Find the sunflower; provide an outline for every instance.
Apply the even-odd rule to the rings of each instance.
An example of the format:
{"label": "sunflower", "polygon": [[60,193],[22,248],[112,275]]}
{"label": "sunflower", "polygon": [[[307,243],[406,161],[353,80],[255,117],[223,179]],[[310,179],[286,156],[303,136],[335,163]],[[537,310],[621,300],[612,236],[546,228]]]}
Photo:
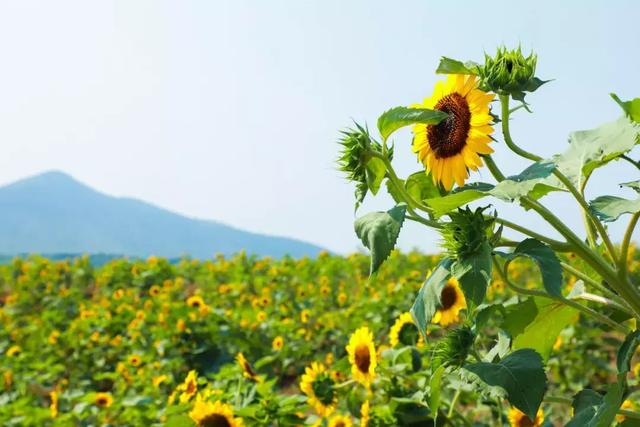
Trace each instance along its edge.
{"label": "sunflower", "polygon": [[542,425],[544,416],[542,409],[539,409],[536,415],[534,420],[532,420],[526,415],[516,408],[512,407],[509,412],[508,417],[511,427],[539,427]]}
{"label": "sunflower", "polygon": [[52,418],[56,418],[58,414],[58,392],[54,390],[52,391],[51,391],[49,395],[50,399],[51,402],[49,407],[50,409],[50,413]]}
{"label": "sunflower", "polygon": [[140,356],[136,354],[135,354],[128,356],[128,360],[129,364],[135,367],[139,366],[141,364],[142,360]]}
{"label": "sunflower", "polygon": [[241,418],[234,418],[232,408],[229,404],[225,404],[219,401],[211,402],[199,400],[196,400],[192,410],[188,414],[196,424],[201,427],[242,427],[243,423]]}
{"label": "sunflower", "polygon": [[284,344],[284,340],[282,336],[276,336],[272,342],[272,347],[275,351],[279,351],[283,348]]}
{"label": "sunflower", "polygon": [[[627,399],[621,404],[620,409],[625,410],[631,410],[635,408],[633,403],[631,400]],[[616,420],[620,423],[624,422],[627,418],[623,415],[616,415]]]}
{"label": "sunflower", "polygon": [[361,405],[360,414],[360,427],[367,427],[369,422],[370,417],[369,412],[370,414],[370,404],[369,400],[367,400]]}
{"label": "sunflower", "polygon": [[410,313],[409,312],[405,312],[398,317],[390,330],[390,334],[389,336],[391,347],[395,347],[399,344],[406,345],[414,345],[418,346],[422,345],[423,340],[416,326]]}
{"label": "sunflower", "polygon": [[190,400],[196,393],[198,388],[197,379],[197,374],[195,370],[191,370],[188,374],[183,383],[176,387],[176,392],[181,392],[179,399],[182,404]]}
{"label": "sunflower", "polygon": [[106,392],[98,392],[100,393],[96,393],[94,401],[95,405],[101,408],[107,408],[111,406],[113,402],[113,398],[111,394]]}
{"label": "sunflower", "polygon": [[9,357],[13,357],[18,355],[20,354],[22,350],[20,346],[16,345],[12,345],[6,352],[6,355]]}
{"label": "sunflower", "polygon": [[432,322],[445,326],[457,322],[459,319],[459,312],[463,309],[467,307],[465,298],[459,286],[458,280],[452,277],[447,282],[441,292],[440,305],[433,317]]}
{"label": "sunflower", "polygon": [[241,368],[243,372],[243,377],[259,382],[259,375],[255,372],[250,364],[244,356],[240,351],[236,356],[236,360],[238,364]]}
{"label": "sunflower", "polygon": [[366,326],[358,329],[351,335],[348,346],[346,348],[349,357],[349,361],[352,366],[352,374],[354,379],[367,387],[369,387],[375,376],[375,369],[377,365],[377,356],[373,340],[373,335]]}
{"label": "sunflower", "polygon": [[313,407],[321,417],[328,417],[335,410],[337,403],[337,396],[334,390],[334,381],[326,370],[325,366],[321,363],[313,362],[310,366],[306,367],[305,372],[301,378],[300,387],[301,391],[307,395],[308,404]]}
{"label": "sunflower", "polygon": [[347,416],[340,415],[336,415],[329,420],[328,427],[352,427],[352,420]]}
{"label": "sunflower", "polygon": [[205,305],[204,301],[201,296],[197,295],[196,295],[189,297],[187,300],[187,305],[192,308],[199,308]]}
{"label": "sunflower", "polygon": [[434,183],[441,183],[446,190],[451,190],[454,182],[461,187],[469,176],[468,169],[476,170],[484,164],[478,154],[489,154],[494,151],[487,145],[491,140],[490,134],[494,131],[491,125],[492,118],[489,112],[489,104],[495,96],[477,89],[478,81],[476,76],[448,75],[446,81],[437,81],[431,98],[425,98],[422,104],[413,104],[413,108],[435,109],[449,114],[448,118],[436,125],[416,124],[414,128],[413,150],[426,168],[427,173],[431,173]]}

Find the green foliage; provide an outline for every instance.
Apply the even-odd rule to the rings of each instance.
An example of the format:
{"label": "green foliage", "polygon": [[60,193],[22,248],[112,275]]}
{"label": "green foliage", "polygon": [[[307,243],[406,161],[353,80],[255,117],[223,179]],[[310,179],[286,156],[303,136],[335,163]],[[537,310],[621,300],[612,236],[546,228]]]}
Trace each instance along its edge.
{"label": "green foliage", "polygon": [[448,117],[448,114],[441,111],[418,108],[412,108],[399,106],[391,109],[383,113],[379,118],[377,123],[379,131],[382,136],[383,140],[387,140],[390,135],[397,130],[406,126],[419,123],[435,125]]}
{"label": "green foliage", "polygon": [[359,218],[355,222],[355,232],[362,242],[371,252],[371,256],[370,275],[375,274],[382,263],[387,259],[394,247],[403,224],[406,212],[406,205],[398,205],[386,212],[375,212],[367,214]]}
{"label": "green foliage", "polygon": [[623,110],[626,115],[630,118],[636,122],[640,123],[640,98],[636,98],[632,100],[628,101],[622,101],[616,94],[612,93],[610,95],[620,106]]}
{"label": "green foliage", "polygon": [[442,56],[438,66],[435,73],[442,74],[458,74],[477,75],[479,66],[478,64],[471,61],[464,63],[460,61],[450,58]]}
{"label": "green foliage", "polygon": [[609,386],[604,397],[592,390],[586,389],[577,394],[573,400],[574,416],[566,427],[610,427],[615,419],[616,413],[622,402],[623,394],[623,387],[618,383],[614,383]]}
{"label": "green foliage", "polygon": [[491,257],[492,248],[486,240],[481,245],[477,251],[470,255],[465,256],[455,261],[452,267],[452,274],[458,279],[466,299],[479,306],[484,300],[487,288],[491,280],[492,270],[493,265]]}
{"label": "green foliage", "polygon": [[453,260],[446,258],[438,263],[434,270],[424,283],[421,288],[411,309],[411,313],[422,335],[426,340],[426,334],[427,326],[431,321],[440,304],[441,293],[443,288],[450,276],[450,268]]}
{"label": "green foliage", "polygon": [[530,419],[534,419],[546,391],[547,381],[541,356],[532,349],[521,349],[513,352],[497,363],[491,363],[481,362],[464,365],[465,369],[477,375],[482,381],[491,386],[497,386],[505,390],[510,403],[527,415]]}
{"label": "green foliage", "polygon": [[519,256],[524,256],[531,259],[537,263],[540,269],[542,276],[542,281],[545,289],[550,295],[559,296],[563,296],[561,291],[563,278],[562,269],[559,258],[553,250],[547,245],[533,238],[528,238],[519,243],[509,258],[513,259]]}
{"label": "green foliage", "polygon": [[622,214],[632,214],[640,212],[640,198],[634,200],[630,200],[615,196],[601,196],[589,202],[589,204],[592,211],[599,219],[605,222],[612,222],[617,220]]}
{"label": "green foliage", "polygon": [[448,331],[444,338],[438,341],[433,351],[432,360],[433,367],[437,369],[442,366],[458,368],[462,366],[466,360],[470,350],[474,343],[475,335],[467,325]]}
{"label": "green foliage", "polygon": [[619,374],[626,375],[631,369],[631,361],[633,356],[637,349],[640,344],[640,330],[636,330],[627,335],[617,354],[617,367]]}

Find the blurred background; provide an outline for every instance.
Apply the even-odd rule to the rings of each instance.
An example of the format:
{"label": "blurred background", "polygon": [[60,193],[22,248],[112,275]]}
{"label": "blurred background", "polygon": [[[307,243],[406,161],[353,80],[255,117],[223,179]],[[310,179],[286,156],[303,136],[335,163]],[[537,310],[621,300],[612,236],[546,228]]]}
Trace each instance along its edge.
{"label": "blurred background", "polygon": [[[569,131],[591,128],[620,116],[620,109],[608,96],[613,91],[625,99],[640,96],[638,80],[637,29],[640,5],[633,1],[591,2],[588,9],[550,1],[485,3],[418,1],[180,1],[108,1],[0,1],[0,148],[0,185],[53,170],[64,173],[39,176],[38,192],[23,197],[27,207],[10,218],[5,237],[28,214],[39,211],[16,241],[44,233],[38,226],[48,214],[47,205],[29,204],[55,191],[47,186],[53,181],[71,178],[107,195],[132,197],[192,218],[212,220],[251,232],[295,238],[338,253],[352,252],[361,246],[353,231],[353,189],[336,169],[338,131],[356,120],[374,130],[378,115],[389,107],[414,103],[429,95],[440,76],[433,73],[441,55],[480,62],[500,44],[538,52],[538,77],[554,80],[527,98],[534,113],[517,112],[511,127],[514,137],[523,148],[546,157],[565,149]],[[631,166],[622,162],[598,172],[593,178],[587,195],[627,194],[615,184],[633,179]],[[411,135],[408,130],[395,134],[396,170],[405,176],[421,169],[410,149]],[[400,248],[438,251],[438,235],[408,224],[400,239]],[[563,194],[552,194],[545,199],[561,217],[582,230],[579,213]],[[527,165],[497,141],[495,158],[507,174],[518,173]],[[494,203],[503,216],[528,223],[530,228],[546,230],[541,221],[516,207]],[[392,200],[383,194],[375,200],[368,198],[357,214],[391,208]],[[64,247],[35,245],[33,251],[74,250],[86,247],[94,230],[88,230],[86,239]],[[63,203],[82,217],[83,211],[72,197]],[[492,182],[488,171],[482,170],[471,179]],[[15,197],[0,203],[4,211],[15,206]],[[126,215],[100,207],[106,217]],[[618,241],[623,224],[611,226]],[[33,250],[8,245],[3,251]],[[118,251],[119,246],[106,246],[103,251]],[[57,214],[69,218],[67,210]]]}

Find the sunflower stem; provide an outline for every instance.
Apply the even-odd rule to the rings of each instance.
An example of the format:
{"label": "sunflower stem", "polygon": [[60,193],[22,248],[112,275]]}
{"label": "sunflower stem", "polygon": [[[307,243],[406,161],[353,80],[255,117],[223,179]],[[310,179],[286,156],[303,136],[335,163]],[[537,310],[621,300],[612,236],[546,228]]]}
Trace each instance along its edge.
{"label": "sunflower stem", "polygon": [[622,280],[627,280],[628,276],[628,265],[627,261],[628,257],[631,238],[634,230],[640,218],[640,212],[636,212],[631,218],[627,227],[622,241],[618,263],[618,267],[620,276]]}
{"label": "sunflower stem", "polygon": [[585,282],[589,284],[604,294],[609,298],[625,306],[630,309],[630,308],[626,301],[614,292],[609,289],[601,283],[593,279],[586,274],[581,271],[576,269],[570,265],[564,262],[560,263],[564,270],[572,274]]}
{"label": "sunflower stem", "polygon": [[510,95],[499,95],[501,106],[501,119],[502,131],[506,145],[514,152],[522,157],[526,158],[533,161],[538,161],[542,160],[542,158],[532,153],[527,152],[516,145],[513,141],[510,134],[509,123],[509,116],[511,112],[509,106]]}

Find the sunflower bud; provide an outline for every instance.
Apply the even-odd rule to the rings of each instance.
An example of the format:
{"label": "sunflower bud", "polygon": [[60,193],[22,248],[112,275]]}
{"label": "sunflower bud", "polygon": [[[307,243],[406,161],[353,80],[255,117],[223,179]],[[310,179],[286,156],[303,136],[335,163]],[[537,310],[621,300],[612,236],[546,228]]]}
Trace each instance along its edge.
{"label": "sunflower bud", "polygon": [[487,90],[500,94],[510,94],[527,92],[532,92],[543,83],[535,77],[537,57],[532,51],[527,58],[523,55],[520,47],[516,50],[508,50],[504,47],[498,49],[496,55],[492,58],[485,54],[485,62],[484,66],[479,67],[479,71],[481,80],[481,86]]}
{"label": "sunflower bud", "polygon": [[492,242],[494,218],[489,218],[485,217],[484,212],[488,207],[478,208],[474,211],[467,207],[449,214],[451,221],[445,223],[441,231],[441,235],[443,239],[442,246],[448,256],[453,259],[460,260],[477,253],[485,242]]}
{"label": "sunflower bud", "polygon": [[434,349],[432,359],[432,364],[434,369],[442,365],[447,366],[459,367],[463,365],[475,340],[475,335],[469,327],[465,326],[448,331],[446,336],[437,343]]}
{"label": "sunflower bud", "polygon": [[[379,163],[376,168],[372,168],[369,163],[374,162],[382,162],[378,159],[371,156],[372,152],[382,152],[381,144],[372,139],[367,129],[355,123],[356,129],[351,128],[341,131],[342,137],[339,142],[342,146],[342,150],[337,161],[339,170],[345,173],[348,180],[356,183],[355,198],[356,196],[356,208],[364,199],[369,189],[374,188],[373,192],[377,191],[382,177],[384,176],[384,171],[381,176]],[[392,159],[392,148],[387,156]]]}

